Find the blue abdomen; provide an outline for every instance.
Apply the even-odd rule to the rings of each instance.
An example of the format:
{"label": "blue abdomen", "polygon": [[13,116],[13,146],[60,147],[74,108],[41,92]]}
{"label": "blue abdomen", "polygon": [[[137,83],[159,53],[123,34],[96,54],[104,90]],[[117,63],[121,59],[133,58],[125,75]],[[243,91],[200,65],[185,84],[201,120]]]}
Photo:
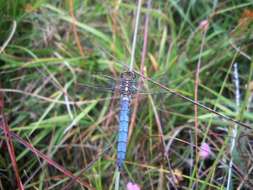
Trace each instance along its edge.
{"label": "blue abdomen", "polygon": [[126,154],[127,145],[128,135],[129,115],[130,109],[129,110],[130,102],[130,97],[126,96],[123,96],[120,101],[120,110],[119,121],[120,119],[119,128],[118,137],[117,156],[117,164],[119,168],[122,168],[123,164],[125,160]]}

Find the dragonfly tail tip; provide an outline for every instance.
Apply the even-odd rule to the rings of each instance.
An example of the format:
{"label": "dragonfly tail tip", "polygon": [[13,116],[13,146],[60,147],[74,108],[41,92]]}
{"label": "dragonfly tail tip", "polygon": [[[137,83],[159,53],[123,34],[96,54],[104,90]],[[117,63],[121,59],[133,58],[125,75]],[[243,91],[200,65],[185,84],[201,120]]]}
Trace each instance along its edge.
{"label": "dragonfly tail tip", "polygon": [[117,166],[119,171],[122,171],[123,167],[123,162],[125,161],[121,160],[118,160],[117,162]]}

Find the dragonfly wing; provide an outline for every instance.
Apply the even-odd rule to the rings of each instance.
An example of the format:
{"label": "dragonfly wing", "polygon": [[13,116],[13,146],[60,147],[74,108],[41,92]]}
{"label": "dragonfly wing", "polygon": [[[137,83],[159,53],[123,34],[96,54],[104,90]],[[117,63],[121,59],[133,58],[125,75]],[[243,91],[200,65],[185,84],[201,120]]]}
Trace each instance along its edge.
{"label": "dragonfly wing", "polygon": [[109,76],[105,75],[101,73],[97,73],[99,74],[85,74],[83,81],[78,81],[76,84],[77,88],[81,89],[79,90],[90,91],[107,92],[114,92],[118,87],[117,83],[118,79],[115,79]]}

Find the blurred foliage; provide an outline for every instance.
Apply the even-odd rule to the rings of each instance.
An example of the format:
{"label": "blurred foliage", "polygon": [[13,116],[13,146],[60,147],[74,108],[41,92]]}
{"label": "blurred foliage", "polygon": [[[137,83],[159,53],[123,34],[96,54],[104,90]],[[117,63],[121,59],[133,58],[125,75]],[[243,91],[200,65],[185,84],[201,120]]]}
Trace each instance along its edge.
{"label": "blurred foliage", "polygon": [[[10,35],[14,20],[18,23],[14,35],[0,56],[0,67],[1,85],[4,90],[5,111],[11,130],[66,168],[90,183],[96,189],[113,189],[114,185],[117,128],[118,124],[119,98],[118,85],[120,73],[126,69],[130,60],[130,56],[136,7],[136,1],[102,0],[73,0],[73,10],[71,10],[71,0],[0,0],[0,44],[4,44]],[[154,80],[194,100],[196,64],[201,61],[198,101],[219,112],[252,126],[253,119],[250,99],[252,91],[249,87],[252,82],[252,36],[253,4],[251,0],[211,1],[182,0],[152,1],[152,9],[146,9],[146,0],[142,6],[141,23],[139,28],[136,52],[135,70],[140,72],[141,55],[143,47],[143,41],[145,14],[149,13],[150,20],[147,53],[145,60],[145,73]],[[140,185],[142,189],[209,189],[225,189],[227,178],[227,168],[231,156],[229,152],[232,123],[202,109],[198,108],[199,138],[195,143],[194,114],[194,105],[171,94],[159,86],[145,80],[145,88],[141,89],[136,115],[128,145],[127,160],[120,184],[124,190],[128,181],[134,181]],[[82,188],[24,147],[14,140],[19,170],[26,189],[61,189],[67,187],[77,189]],[[243,182],[242,189],[250,188],[252,184],[250,173],[252,162],[252,131],[239,126],[243,142],[238,144],[237,160],[244,166],[233,168],[233,183],[236,188]],[[0,145],[3,150],[0,154],[0,184],[3,188],[16,189],[15,178],[4,141],[3,135],[0,139]],[[240,115],[236,111],[231,66],[234,62],[238,62],[242,97]],[[202,142],[209,143],[213,155],[206,160],[198,160],[195,154]],[[202,20],[208,23],[206,34],[200,26]],[[116,84],[115,93],[106,90]],[[82,55],[77,43],[81,43],[84,55]],[[63,133],[67,126],[71,128],[67,133]],[[162,134],[159,128],[158,118],[162,129]],[[201,45],[204,40],[203,51],[201,51]],[[162,135],[164,142],[160,141]],[[72,11],[75,17],[71,16]]]}

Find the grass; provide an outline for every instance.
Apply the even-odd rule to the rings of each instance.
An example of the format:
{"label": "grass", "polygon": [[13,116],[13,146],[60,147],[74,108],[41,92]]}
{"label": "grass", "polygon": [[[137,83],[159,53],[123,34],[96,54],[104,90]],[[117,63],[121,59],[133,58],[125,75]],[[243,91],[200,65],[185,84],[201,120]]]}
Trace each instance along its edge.
{"label": "grass", "polygon": [[[0,55],[1,90],[5,101],[3,111],[8,123],[10,131],[30,143],[31,147],[23,146],[16,136],[12,136],[20,178],[25,189],[86,189],[115,189],[116,147],[119,105],[119,93],[113,94],[103,89],[82,87],[78,84],[90,85],[90,81],[96,81],[96,86],[110,86],[111,81],[110,77],[117,80],[130,61],[132,37],[134,29],[134,15],[137,8],[137,1],[99,1],[81,0],[49,1],[45,0],[29,1],[0,0],[0,23],[1,47],[11,35],[14,19],[17,23],[14,35]],[[145,57],[145,74],[154,80],[194,100],[195,76],[198,60],[201,61],[198,89],[198,101],[223,114],[241,121],[251,126],[253,121],[250,98],[252,94],[252,40],[253,4],[250,0],[238,1],[171,1],[153,1],[150,9],[143,3],[137,41],[134,70],[139,72],[144,38],[144,28],[145,13],[149,14],[147,53]],[[135,117],[132,125],[125,167],[119,181],[119,189],[126,189],[127,182],[132,181],[140,185],[142,189],[226,189],[229,162],[231,157],[230,152],[230,130],[235,124],[198,107],[198,125],[196,129],[196,118],[193,104],[181,99],[149,81],[145,80],[145,90],[152,93],[140,93],[136,112],[132,112]],[[236,154],[232,171],[232,185],[230,189],[249,189],[252,185],[252,130],[239,126],[240,132],[236,141]],[[6,138],[1,130],[0,177],[0,189],[19,189],[5,142]],[[231,66],[238,62],[240,80],[241,106],[238,114],[235,100]],[[209,143],[213,156],[206,160],[200,160],[196,154],[202,142]],[[207,18],[209,26],[205,36],[202,52],[203,30],[199,27],[199,23]],[[38,152],[34,154],[30,151],[33,146],[48,157],[41,157]],[[80,185],[71,173],[79,176],[79,180],[86,184]],[[56,162],[64,168],[60,172],[56,167]]]}

